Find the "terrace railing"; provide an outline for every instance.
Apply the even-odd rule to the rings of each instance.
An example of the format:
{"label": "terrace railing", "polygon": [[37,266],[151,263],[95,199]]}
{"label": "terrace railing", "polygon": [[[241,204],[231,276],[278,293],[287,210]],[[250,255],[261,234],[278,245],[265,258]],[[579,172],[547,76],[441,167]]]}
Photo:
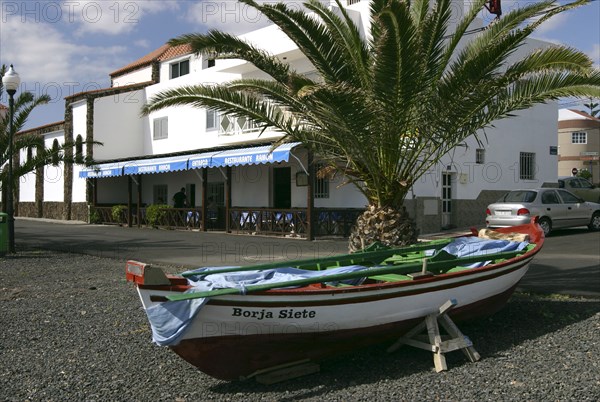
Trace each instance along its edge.
{"label": "terrace railing", "polygon": [[[226,229],[225,209],[221,207],[216,211],[208,211],[204,223],[207,230],[229,231],[234,233],[241,233],[272,236],[307,237],[308,228],[307,213],[305,208],[278,209],[274,208],[253,208],[235,207],[229,209],[229,230]],[[120,224],[124,226],[151,226],[172,229],[188,229],[205,230],[202,226],[202,208],[161,208],[158,221],[152,223],[148,221],[145,207],[140,208],[140,221],[137,220],[137,210],[132,208],[132,214],[125,207],[118,221],[114,219],[111,206],[92,206],[89,213],[97,219],[91,223],[114,224]],[[360,209],[338,208],[334,209],[326,208],[315,208],[313,214],[313,237],[348,237],[351,229],[357,218],[364,210]],[[128,220],[131,214],[131,222]]]}
{"label": "terrace railing", "polygon": [[306,209],[283,209],[261,208],[230,208],[229,212],[230,220],[230,231],[236,233],[260,234],[264,235],[305,236],[307,230]]}

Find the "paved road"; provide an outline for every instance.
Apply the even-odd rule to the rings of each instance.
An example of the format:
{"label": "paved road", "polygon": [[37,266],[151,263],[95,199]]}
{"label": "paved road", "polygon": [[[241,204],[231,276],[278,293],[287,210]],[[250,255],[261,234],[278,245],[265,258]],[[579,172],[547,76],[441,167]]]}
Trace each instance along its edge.
{"label": "paved road", "polygon": [[61,221],[47,221],[17,218],[15,225],[15,234],[17,250],[21,248],[48,249],[121,259],[122,260],[133,259],[158,265],[191,268],[214,265],[247,265],[255,263],[304,258],[310,258],[347,253],[347,240],[322,240],[310,242],[296,238],[281,238],[179,230],[167,230],[143,228],[133,228],[105,225],[90,225],[79,223],[66,224]]}
{"label": "paved road", "polygon": [[[97,225],[17,218],[15,226],[17,249],[47,249],[114,258],[121,260],[133,259],[164,266],[180,268],[191,268],[201,266],[241,265],[290,259],[323,257],[347,252],[347,242],[343,240],[321,240],[310,242],[298,239],[265,237],[184,231],[177,231]],[[556,231],[548,237],[543,250],[538,254],[520,285],[519,290],[541,293],[551,293],[595,297],[600,297],[600,233],[579,229]]]}

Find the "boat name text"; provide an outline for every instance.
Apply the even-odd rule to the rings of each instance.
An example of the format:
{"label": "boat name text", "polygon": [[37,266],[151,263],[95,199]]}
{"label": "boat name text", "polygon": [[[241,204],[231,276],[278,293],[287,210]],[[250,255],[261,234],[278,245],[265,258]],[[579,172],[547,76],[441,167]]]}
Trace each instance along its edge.
{"label": "boat name text", "polygon": [[[270,319],[275,318],[275,315],[273,311],[268,311],[264,309],[256,310],[251,309],[233,308],[232,316],[234,317],[255,318],[253,319],[261,320],[265,318]],[[278,311],[276,318],[281,319],[291,319],[312,318],[316,318],[316,311],[304,309],[300,310],[293,309],[283,309]]]}

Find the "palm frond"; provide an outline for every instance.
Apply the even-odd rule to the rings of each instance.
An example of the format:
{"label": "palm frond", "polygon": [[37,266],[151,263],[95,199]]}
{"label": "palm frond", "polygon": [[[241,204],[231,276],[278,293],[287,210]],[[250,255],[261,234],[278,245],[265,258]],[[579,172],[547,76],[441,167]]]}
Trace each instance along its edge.
{"label": "palm frond", "polygon": [[432,6],[428,0],[372,0],[370,4],[370,28],[365,38],[340,0],[336,0],[337,9],[331,9],[316,0],[308,0],[304,10],[293,9],[285,4],[259,4],[252,0],[240,0],[264,14],[288,36],[314,67],[322,79],[309,79],[272,55],[230,35],[215,31],[202,35],[184,35],[171,43],[190,43],[196,52],[216,52],[221,57],[236,57],[250,62],[273,78],[269,80],[243,78],[215,86],[202,85],[166,90],[154,96],[142,111],[149,114],[166,107],[187,106],[215,109],[227,114],[249,118],[262,127],[270,127],[282,132],[282,141],[299,141],[319,155],[330,167],[347,176],[371,203],[381,206],[395,206],[404,199],[409,187],[452,149],[470,137],[481,143],[480,133],[498,120],[509,117],[516,111],[565,96],[599,97],[600,74],[584,53],[560,45],[525,51],[528,38],[542,22],[568,9],[586,4],[590,0],[576,0],[560,7],[547,0],[525,5],[505,15],[478,32],[476,19],[487,0],[476,0],[461,19],[453,21],[454,12],[451,0],[437,0]]}
{"label": "palm frond", "polygon": [[369,50],[362,39],[359,31],[348,14],[345,9],[338,0],[336,0],[339,9],[343,19],[339,17],[330,9],[317,0],[310,0],[305,6],[319,16],[328,29],[337,46],[343,54],[343,57],[351,71],[351,77],[353,83],[356,78],[356,84],[362,86],[369,85],[370,81],[368,68],[370,63]]}
{"label": "palm frond", "polygon": [[274,23],[291,39],[317,70],[326,82],[333,82],[340,80],[350,81],[354,78],[352,72],[349,68],[343,53],[324,24],[316,18],[305,12],[292,8],[283,3],[277,3],[260,5],[251,0],[239,0],[243,3],[253,6],[267,17]]}

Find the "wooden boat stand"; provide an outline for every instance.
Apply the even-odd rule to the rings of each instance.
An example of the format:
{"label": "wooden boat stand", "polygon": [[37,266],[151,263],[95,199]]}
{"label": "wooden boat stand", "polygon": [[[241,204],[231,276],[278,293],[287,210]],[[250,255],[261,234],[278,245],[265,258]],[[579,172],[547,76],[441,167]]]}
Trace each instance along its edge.
{"label": "wooden boat stand", "polygon": [[[391,353],[404,344],[431,351],[433,354],[433,358],[436,372],[448,370],[444,353],[460,349],[467,357],[472,362],[478,361],[480,357],[469,338],[462,333],[447,314],[457,304],[456,300],[452,299],[443,304],[436,313],[432,313],[425,317],[425,320],[416,326],[386,350]],[[440,334],[438,323],[445,329],[449,336],[444,336]],[[427,335],[418,335],[427,328]]]}

